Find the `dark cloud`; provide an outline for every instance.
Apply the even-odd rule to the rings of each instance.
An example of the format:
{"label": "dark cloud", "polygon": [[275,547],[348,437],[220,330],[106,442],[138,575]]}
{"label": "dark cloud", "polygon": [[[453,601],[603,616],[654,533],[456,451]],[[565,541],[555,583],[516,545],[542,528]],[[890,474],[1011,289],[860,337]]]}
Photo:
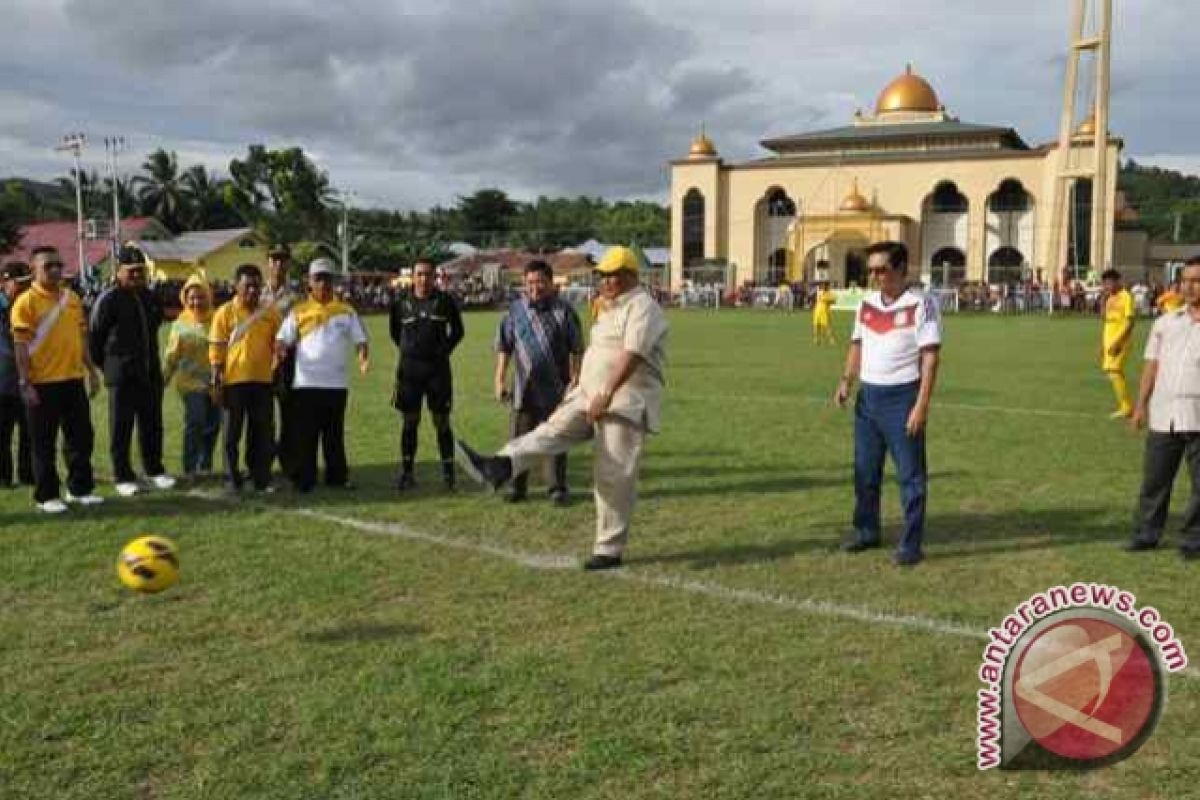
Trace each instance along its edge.
{"label": "dark cloud", "polygon": [[[361,182],[388,202],[418,207],[490,183],[526,193],[582,193],[622,196],[662,195],[667,183],[665,161],[682,155],[701,122],[728,159],[760,156],[756,141],[769,136],[847,123],[855,106],[871,107],[877,91],[910,60],[933,82],[951,112],[971,121],[1016,125],[1031,142],[1053,137],[1057,128],[1067,13],[1037,0],[1015,0],[985,13],[951,0],[872,1],[760,0],[753,7],[689,0],[472,0],[444,4],[399,0],[0,0],[0,13],[17,27],[0,59],[0,137],[16,170],[44,168],[47,145],[69,128],[126,133],[145,150],[164,145],[219,161],[242,154],[247,143],[300,144],[319,157],[336,182]],[[1183,45],[1186,13],[1172,9],[1162,23],[1120,8],[1118,24],[1131,33],[1116,44],[1113,127],[1138,152],[1191,154],[1197,148],[1184,134],[1199,122],[1190,95],[1191,72],[1171,53],[1171,41]]]}

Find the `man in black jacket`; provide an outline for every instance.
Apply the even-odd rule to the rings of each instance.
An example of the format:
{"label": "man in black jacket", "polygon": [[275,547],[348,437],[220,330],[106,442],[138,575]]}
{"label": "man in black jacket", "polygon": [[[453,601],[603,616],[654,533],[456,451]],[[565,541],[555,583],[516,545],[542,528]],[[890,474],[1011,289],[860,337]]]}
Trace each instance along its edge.
{"label": "man in black jacket", "polygon": [[434,265],[427,261],[419,261],[413,268],[413,288],[397,297],[390,308],[390,334],[400,353],[393,404],[403,415],[401,471],[397,481],[397,489],[406,490],[414,486],[413,467],[416,453],[422,401],[426,401],[436,429],[444,482],[449,490],[455,485],[454,442],[449,419],[452,401],[451,353],[463,338],[464,330],[458,306],[451,296],[434,286]]}
{"label": "man in black jacket", "polygon": [[138,492],[137,476],[132,467],[130,456],[133,429],[136,421],[143,466],[147,477],[155,488],[170,489],[176,482],[165,471],[162,460],[163,438],[162,406],[163,382],[158,352],[158,329],[163,321],[162,308],[146,285],[146,267],[143,254],[134,248],[123,248],[120,253],[116,284],[100,296],[91,312],[88,341],[91,358],[102,369],[109,392],[110,451],[116,490],[121,496],[132,496]]}

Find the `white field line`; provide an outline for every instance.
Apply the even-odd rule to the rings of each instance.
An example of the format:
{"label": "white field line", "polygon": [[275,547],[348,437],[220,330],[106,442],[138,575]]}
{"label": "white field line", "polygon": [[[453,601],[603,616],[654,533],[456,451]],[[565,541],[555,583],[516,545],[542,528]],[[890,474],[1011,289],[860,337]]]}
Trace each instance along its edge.
{"label": "white field line", "polygon": [[[809,598],[801,598],[727,586],[717,583],[640,570],[619,569],[600,574],[610,579],[680,591],[722,601],[774,607],[809,615],[848,620],[869,624],[986,641],[989,637],[985,631],[950,621],[918,615],[889,614],[865,607]],[[497,558],[529,568],[543,570],[570,570],[579,568],[578,559],[564,554],[539,554],[458,538],[428,533],[400,523],[369,521],[308,508],[284,508],[280,511],[330,523],[368,534],[392,537]],[[1200,670],[1190,666],[1175,674],[1192,679],[1200,679]],[[188,494],[204,499],[225,499],[210,492],[194,491]]]}

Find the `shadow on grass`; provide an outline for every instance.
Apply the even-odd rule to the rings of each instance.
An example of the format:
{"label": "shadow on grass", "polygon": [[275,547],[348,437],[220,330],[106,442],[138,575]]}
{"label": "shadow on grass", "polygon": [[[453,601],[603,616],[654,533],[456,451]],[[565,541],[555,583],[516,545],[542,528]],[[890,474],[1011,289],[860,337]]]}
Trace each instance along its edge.
{"label": "shadow on grass", "polygon": [[423,626],[398,623],[383,623],[355,622],[335,627],[301,634],[297,637],[306,643],[325,644],[357,643],[416,637],[428,632]]}
{"label": "shadow on grass", "polygon": [[[931,561],[1016,552],[1053,549],[1100,543],[1114,545],[1129,536],[1129,526],[1115,521],[1109,509],[1071,507],[998,514],[933,514],[928,518],[925,542],[927,558]],[[651,564],[685,564],[696,570],[775,561],[808,553],[837,553],[843,537],[848,535],[849,522],[848,518],[845,529],[830,533],[752,543],[740,543],[632,558],[630,563]],[[899,540],[899,530],[893,525],[885,528],[883,539],[885,552]]]}

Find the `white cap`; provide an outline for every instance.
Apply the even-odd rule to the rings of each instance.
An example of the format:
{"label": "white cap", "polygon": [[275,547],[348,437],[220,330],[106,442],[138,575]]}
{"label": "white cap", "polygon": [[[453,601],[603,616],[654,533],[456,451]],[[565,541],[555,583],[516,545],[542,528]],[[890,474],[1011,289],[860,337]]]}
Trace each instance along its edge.
{"label": "white cap", "polygon": [[308,274],[311,277],[326,274],[332,275],[337,273],[337,269],[334,263],[331,259],[324,257],[313,260],[310,264]]}

